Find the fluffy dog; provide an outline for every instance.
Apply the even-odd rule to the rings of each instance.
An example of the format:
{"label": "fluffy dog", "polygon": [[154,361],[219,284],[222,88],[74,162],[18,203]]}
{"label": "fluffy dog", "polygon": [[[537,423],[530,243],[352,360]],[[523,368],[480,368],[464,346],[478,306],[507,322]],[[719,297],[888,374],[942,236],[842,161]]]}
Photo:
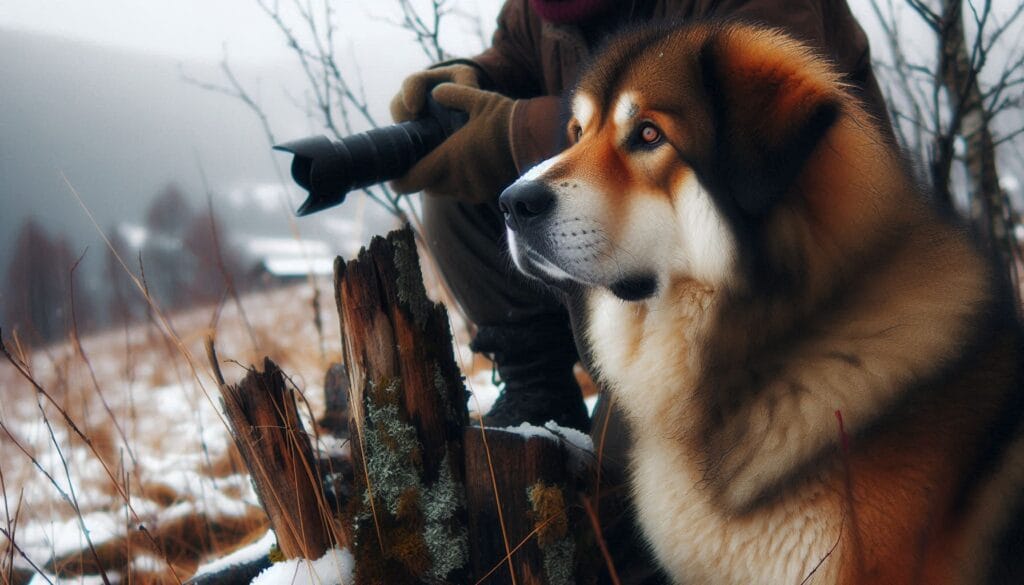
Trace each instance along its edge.
{"label": "fluffy dog", "polygon": [[1024,462],[1021,334],[1012,306],[991,265],[962,229],[938,215],[918,192],[900,157],[825,60],[780,32],[739,24],[717,23],[632,32],[613,41],[588,69],[573,95],[568,150],[532,169],[501,196],[511,254],[519,269],[566,292],[581,350],[592,372],[624,411],[633,431],[632,486],[640,523],[658,559],[677,581],[687,583],[1024,583],[1021,556]]}

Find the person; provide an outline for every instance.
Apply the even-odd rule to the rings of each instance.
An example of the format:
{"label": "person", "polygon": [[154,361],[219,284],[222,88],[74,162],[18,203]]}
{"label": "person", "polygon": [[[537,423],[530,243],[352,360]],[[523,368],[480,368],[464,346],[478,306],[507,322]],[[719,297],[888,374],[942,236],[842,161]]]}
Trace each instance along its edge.
{"label": "person", "polygon": [[419,117],[429,92],[439,104],[468,112],[469,122],[392,185],[401,193],[426,192],[423,221],[426,240],[451,291],[477,329],[471,348],[492,357],[504,386],[501,394],[484,419],[486,425],[500,427],[554,420],[557,424],[587,431],[591,425],[573,370],[578,358],[567,312],[554,294],[517,272],[508,257],[503,216],[497,206],[501,191],[532,166],[565,148],[563,95],[573,85],[582,67],[608,36],[625,27],[706,18],[741,19],[779,28],[811,45],[836,63],[864,104],[891,137],[885,103],[872,70],[867,38],[844,0],[507,0],[501,9],[491,46],[475,58],[446,61],[408,77],[390,105],[396,123]]}

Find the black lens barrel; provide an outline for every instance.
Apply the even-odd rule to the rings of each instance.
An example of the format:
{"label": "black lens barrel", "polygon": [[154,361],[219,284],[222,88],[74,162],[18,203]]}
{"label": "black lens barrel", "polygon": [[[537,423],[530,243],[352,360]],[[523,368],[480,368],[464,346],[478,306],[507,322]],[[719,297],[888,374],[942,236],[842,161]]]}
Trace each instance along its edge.
{"label": "black lens barrel", "polygon": [[291,172],[296,183],[308,191],[309,196],[296,213],[301,217],[342,203],[348,192],[401,177],[421,159],[466,122],[466,113],[445,109],[428,99],[428,115],[422,118],[348,136],[335,142],[323,136],[315,136],[279,145],[273,148],[294,154]]}
{"label": "black lens barrel", "polygon": [[337,143],[338,149],[347,155],[346,164],[349,183],[346,192],[401,177],[418,161],[444,141],[445,135],[439,122],[431,117],[397,124],[346,137]]}

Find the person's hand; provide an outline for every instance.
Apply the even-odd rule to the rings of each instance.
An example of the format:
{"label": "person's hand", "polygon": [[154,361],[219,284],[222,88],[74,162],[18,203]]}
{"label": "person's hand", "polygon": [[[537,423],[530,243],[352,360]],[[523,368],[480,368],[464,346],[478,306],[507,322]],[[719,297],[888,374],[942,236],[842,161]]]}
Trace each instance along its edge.
{"label": "person's hand", "polygon": [[479,80],[477,71],[474,67],[464,64],[453,64],[418,72],[406,78],[401,87],[390,103],[390,109],[393,120],[397,123],[413,120],[420,117],[425,107],[427,93],[440,83],[451,83],[475,88],[479,88]]}
{"label": "person's hand", "polygon": [[517,175],[511,149],[509,127],[514,101],[506,96],[467,85],[447,82],[439,85],[430,92],[434,100],[442,106],[467,112],[469,118],[467,123],[415,165],[406,175],[391,182],[392,188],[401,193],[411,193],[424,190],[430,194],[454,196],[471,203],[483,203],[497,198],[501,190],[513,181]]}

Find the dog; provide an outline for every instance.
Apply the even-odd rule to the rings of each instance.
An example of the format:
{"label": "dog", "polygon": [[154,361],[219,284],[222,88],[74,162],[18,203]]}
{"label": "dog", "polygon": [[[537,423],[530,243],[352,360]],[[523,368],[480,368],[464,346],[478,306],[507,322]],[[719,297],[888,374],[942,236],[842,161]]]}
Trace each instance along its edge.
{"label": "dog", "polygon": [[660,564],[677,583],[793,584],[1024,583],[1024,450],[1021,327],[998,271],[966,231],[927,202],[902,159],[826,59],[781,32],[743,23],[707,23],[631,31],[611,41],[582,76],[572,95],[567,150],[526,172],[500,196],[511,258],[519,270],[563,292],[582,354],[591,373],[624,413],[633,437],[630,472],[633,499],[643,531]]}

